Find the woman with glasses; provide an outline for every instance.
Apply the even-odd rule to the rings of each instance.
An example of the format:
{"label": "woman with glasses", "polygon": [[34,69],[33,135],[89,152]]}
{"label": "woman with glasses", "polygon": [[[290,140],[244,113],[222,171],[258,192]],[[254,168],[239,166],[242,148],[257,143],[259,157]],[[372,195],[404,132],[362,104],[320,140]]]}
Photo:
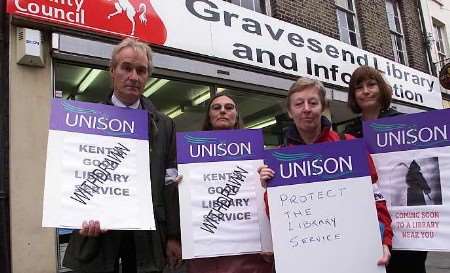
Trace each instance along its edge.
{"label": "woman with glasses", "polygon": [[[297,82],[292,85],[287,94],[287,107],[289,116],[294,122],[289,127],[285,135],[283,143],[287,146],[308,145],[316,143],[331,142],[354,138],[349,135],[341,135],[331,130],[331,124],[326,117],[322,115],[327,106],[327,102],[325,96],[326,92],[324,87],[320,81],[306,78],[300,78]],[[379,222],[384,225],[382,236],[383,252],[383,256],[378,260],[377,264],[383,266],[388,263],[390,256],[390,249],[392,242],[392,238],[391,219],[386,207],[384,200],[376,201],[377,214]],[[274,171],[265,165],[258,169],[261,182],[265,187],[272,177],[274,177]],[[373,185],[376,185],[378,177],[371,159],[369,156],[369,167]]]}
{"label": "woman with glasses", "polygon": [[[243,255],[227,256],[204,258],[199,258],[188,260],[187,265],[188,273],[271,273],[273,269],[273,259],[271,255],[253,254],[247,254]],[[208,106],[208,110],[205,116],[202,131],[217,130],[226,130],[239,129],[243,127],[236,102],[231,96],[225,93],[218,93],[210,99]]]}

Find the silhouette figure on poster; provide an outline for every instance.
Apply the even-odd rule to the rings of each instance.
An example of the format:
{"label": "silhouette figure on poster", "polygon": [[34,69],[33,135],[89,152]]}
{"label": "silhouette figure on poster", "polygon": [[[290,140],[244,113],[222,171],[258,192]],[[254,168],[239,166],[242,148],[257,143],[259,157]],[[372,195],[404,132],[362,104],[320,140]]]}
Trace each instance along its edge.
{"label": "silhouette figure on poster", "polygon": [[406,174],[406,183],[408,187],[407,190],[407,206],[417,206],[426,205],[424,194],[428,197],[431,202],[432,200],[429,194],[431,193],[431,189],[423,175],[421,171],[421,168],[417,162],[414,159],[409,166],[402,162],[397,165],[406,167],[408,170]]}

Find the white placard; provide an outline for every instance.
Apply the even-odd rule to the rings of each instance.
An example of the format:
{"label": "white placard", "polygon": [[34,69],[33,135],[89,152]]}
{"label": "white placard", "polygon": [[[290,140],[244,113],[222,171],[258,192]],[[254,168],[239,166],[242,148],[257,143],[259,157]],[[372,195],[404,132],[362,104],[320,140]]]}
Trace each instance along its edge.
{"label": "white placard", "polygon": [[370,177],[361,177],[321,182],[283,186],[268,188],[269,203],[275,261],[277,273],[311,273],[322,272],[345,273],[351,272],[380,273],[385,272],[385,267],[377,265],[377,261],[383,255],[379,225],[377,219],[372,187]]}
{"label": "white placard", "polygon": [[393,249],[431,251],[450,251],[450,180],[450,138],[449,134],[450,116],[450,109],[445,109],[420,113],[385,118],[363,123],[364,140],[374,160],[379,178],[380,189],[386,199],[391,216],[394,235],[393,244]]}
{"label": "white placard", "polygon": [[147,112],[140,110],[134,110],[104,105],[56,99],[53,102],[48,140],[42,227],[72,228],[79,229],[85,220],[99,220],[102,229],[149,230],[155,230],[151,190]]}
{"label": "white placard", "polygon": [[[393,244],[393,249],[449,251],[450,234],[446,219],[450,218],[450,207],[447,200],[450,200],[450,181],[442,178],[450,177],[450,146],[417,150],[392,152],[387,154],[372,154],[373,159],[379,174],[380,189],[386,198],[391,216],[394,233]],[[407,174],[413,161],[415,161],[430,190],[429,194],[421,192],[423,204],[419,204],[417,199],[414,206],[408,198],[412,194],[408,193]]]}
{"label": "white placard", "polygon": [[[183,257],[184,259],[207,257],[236,255],[272,250],[268,218],[266,214],[263,198],[264,190],[259,183],[259,176],[255,170],[263,164],[263,160],[247,160],[243,161],[212,162],[179,164],[179,173],[183,175],[183,181],[179,186]],[[244,181],[239,188],[237,195],[232,197],[231,206],[223,214],[222,218],[216,222],[214,217],[208,221],[205,217],[211,212],[217,214],[214,208],[220,207],[220,193],[226,186],[233,172],[240,169],[245,170],[243,177]]]}

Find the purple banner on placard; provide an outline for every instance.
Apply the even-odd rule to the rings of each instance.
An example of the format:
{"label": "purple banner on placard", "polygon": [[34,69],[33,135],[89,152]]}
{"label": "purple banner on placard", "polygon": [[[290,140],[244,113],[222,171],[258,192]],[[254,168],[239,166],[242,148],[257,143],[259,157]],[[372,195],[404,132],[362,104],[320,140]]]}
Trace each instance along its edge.
{"label": "purple banner on placard", "polygon": [[81,102],[72,100],[58,99],[53,99],[50,121],[50,130],[55,130],[72,132],[107,136],[147,140],[149,139],[148,129],[148,113],[143,110],[137,110],[106,105],[105,104]]}
{"label": "purple banner on placard", "polygon": [[207,162],[249,160],[262,159],[264,148],[262,130],[254,130],[244,129],[242,130],[201,131],[177,133],[177,155],[178,163],[188,163]]}
{"label": "purple banner on placard", "polygon": [[265,162],[276,174],[267,186],[272,187],[308,183],[367,176],[369,176],[368,155],[362,140],[357,139],[355,140],[342,141],[308,145],[302,145],[270,150],[265,150]]}
{"label": "purple banner on placard", "polygon": [[450,109],[444,110],[438,110],[414,114],[404,115],[380,119],[370,122],[364,122],[363,127],[364,138],[371,154],[383,153],[399,151],[424,149],[428,148],[450,146],[449,135],[450,131]]}

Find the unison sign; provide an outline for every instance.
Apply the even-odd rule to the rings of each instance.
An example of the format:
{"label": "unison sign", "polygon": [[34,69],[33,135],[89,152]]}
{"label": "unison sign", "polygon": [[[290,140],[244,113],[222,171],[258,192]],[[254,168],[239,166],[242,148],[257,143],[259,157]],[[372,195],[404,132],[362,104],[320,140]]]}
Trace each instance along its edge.
{"label": "unison sign", "polygon": [[369,65],[382,72],[393,88],[395,99],[410,103],[438,109],[443,108],[438,79],[430,75],[352,46],[326,36],[220,0],[155,0],[151,1],[135,0],[119,0],[115,1],[97,0],[55,0],[51,1],[33,0],[8,0],[8,11],[13,14],[79,27],[83,29],[124,36],[134,36],[148,42],[204,55],[246,64],[293,75],[311,77],[340,86],[347,87],[353,70],[362,65]]}

